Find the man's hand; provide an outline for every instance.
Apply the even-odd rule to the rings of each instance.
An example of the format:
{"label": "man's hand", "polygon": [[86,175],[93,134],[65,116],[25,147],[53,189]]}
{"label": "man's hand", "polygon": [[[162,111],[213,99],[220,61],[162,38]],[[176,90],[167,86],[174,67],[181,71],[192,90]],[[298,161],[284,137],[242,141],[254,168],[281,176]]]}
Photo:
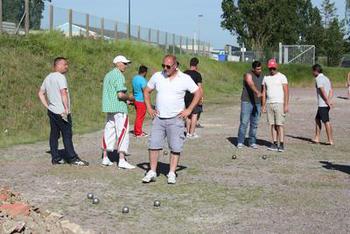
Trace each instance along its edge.
{"label": "man's hand", "polygon": [[192,111],[188,109],[184,109],[184,110],[180,112],[178,116],[184,119],[188,117],[191,113]]}
{"label": "man's hand", "polygon": [[265,113],[266,113],[266,106],[262,106],[262,112]]}
{"label": "man's hand", "polygon": [[288,113],[289,109],[288,105],[284,105],[284,113]]}
{"label": "man's hand", "polygon": [[262,93],[259,91],[255,93],[255,94],[257,98],[261,98],[262,97]]}
{"label": "man's hand", "polygon": [[148,108],[147,110],[152,119],[156,117],[159,113],[158,111],[152,108]]}

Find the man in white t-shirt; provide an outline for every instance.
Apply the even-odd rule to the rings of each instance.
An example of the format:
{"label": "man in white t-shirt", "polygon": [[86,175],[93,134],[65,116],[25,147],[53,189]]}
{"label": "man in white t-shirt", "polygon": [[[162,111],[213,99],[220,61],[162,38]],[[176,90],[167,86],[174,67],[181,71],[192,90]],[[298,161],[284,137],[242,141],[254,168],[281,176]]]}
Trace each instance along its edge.
{"label": "man in white t-shirt", "polygon": [[[156,170],[157,168],[159,152],[163,149],[165,138],[166,138],[171,152],[170,155],[170,169],[168,175],[168,184],[176,184],[176,176],[175,172],[179,161],[179,157],[183,150],[183,146],[185,139],[185,120],[191,113],[200,100],[202,95],[201,91],[189,75],[185,74],[178,69],[178,65],[176,57],[173,55],[166,55],[163,60],[163,71],[157,72],[152,76],[144,90],[144,97],[148,112],[152,118],[152,124],[149,141],[149,151],[150,169],[143,179],[144,184],[155,180],[157,176]],[[190,105],[186,109],[184,99],[186,90],[195,95]],[[156,99],[156,108],[153,110],[151,103],[150,95],[153,90],[157,90]]]}
{"label": "man in white t-shirt", "polygon": [[284,127],[286,113],[288,112],[289,95],[288,82],[286,76],[276,70],[278,66],[275,59],[270,59],[268,62],[268,68],[270,72],[270,75],[265,76],[262,83],[263,88],[262,95],[262,111],[265,112],[267,111],[267,118],[271,128],[272,143],[268,150],[275,151],[284,152]]}
{"label": "man in white t-shirt", "polygon": [[[57,57],[54,61],[53,68],[54,72],[50,73],[44,80],[39,90],[38,95],[43,105],[47,109],[51,127],[49,143],[50,145],[50,150],[52,157],[52,165],[68,163],[79,166],[88,166],[89,163],[80,159],[74,149],[72,138],[72,122],[70,104],[70,100],[67,82],[65,75],[68,70],[68,63],[66,58],[62,57]],[[58,140],[61,133],[66,154],[65,160],[59,153],[58,148]]]}
{"label": "man in white t-shirt", "polygon": [[315,79],[317,95],[318,107],[317,113],[315,119],[316,125],[315,132],[315,136],[312,143],[319,143],[320,139],[321,121],[323,122],[325,127],[328,140],[326,144],[330,145],[334,145],[332,130],[329,117],[329,112],[332,107],[332,103],[333,91],[331,83],[329,79],[322,72],[322,68],[319,64],[315,64],[312,68],[312,72]]}

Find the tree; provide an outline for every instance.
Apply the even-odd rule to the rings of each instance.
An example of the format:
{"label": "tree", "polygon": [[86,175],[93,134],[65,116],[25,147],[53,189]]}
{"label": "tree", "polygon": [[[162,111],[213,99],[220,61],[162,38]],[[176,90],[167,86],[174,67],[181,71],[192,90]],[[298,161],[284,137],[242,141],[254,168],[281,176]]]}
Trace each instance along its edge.
{"label": "tree", "polygon": [[324,49],[324,52],[327,57],[327,62],[329,66],[338,66],[343,55],[345,51],[344,42],[345,42],[344,37],[345,33],[343,28],[343,24],[339,22],[340,21],[336,18],[335,18],[329,23],[328,28],[325,29],[323,45]]}
{"label": "tree", "polygon": [[321,3],[321,8],[322,20],[324,28],[327,28],[332,21],[333,23],[333,19],[337,17],[336,14],[336,9],[334,1],[333,3],[329,0],[323,0],[322,5]]}
{"label": "tree", "polygon": [[[25,1],[23,0],[3,0],[3,20],[13,22],[17,24],[19,23],[24,13],[25,7]],[[42,13],[44,9],[45,5],[45,1],[51,2],[51,0],[30,0],[29,8],[30,22],[30,28],[35,29],[39,29],[42,17]]]}
{"label": "tree", "polygon": [[305,20],[309,19],[311,12],[313,14],[311,0],[296,0],[292,1],[288,0],[265,0],[261,1],[251,0],[222,0],[222,7],[223,12],[222,16],[221,27],[230,31],[232,34],[237,36],[239,44],[245,43],[250,49],[263,49],[267,47],[274,47],[280,42],[287,44],[294,44],[299,42],[299,37],[305,34],[306,28]]}

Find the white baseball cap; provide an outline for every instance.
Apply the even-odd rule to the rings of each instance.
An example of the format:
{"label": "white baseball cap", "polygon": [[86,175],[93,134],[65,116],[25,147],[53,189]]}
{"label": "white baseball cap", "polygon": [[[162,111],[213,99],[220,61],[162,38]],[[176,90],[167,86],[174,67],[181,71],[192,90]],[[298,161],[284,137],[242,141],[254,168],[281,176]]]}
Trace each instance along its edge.
{"label": "white baseball cap", "polygon": [[122,55],[120,55],[116,56],[113,60],[114,65],[115,64],[119,62],[124,63],[131,63],[131,61],[126,58],[126,57]]}

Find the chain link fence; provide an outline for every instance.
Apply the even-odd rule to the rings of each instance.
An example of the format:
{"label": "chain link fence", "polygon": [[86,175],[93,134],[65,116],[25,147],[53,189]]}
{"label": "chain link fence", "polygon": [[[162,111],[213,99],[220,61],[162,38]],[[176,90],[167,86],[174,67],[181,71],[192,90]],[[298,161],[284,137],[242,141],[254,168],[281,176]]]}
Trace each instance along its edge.
{"label": "chain link fence", "polygon": [[70,9],[59,8],[52,5],[46,5],[41,24],[41,30],[57,30],[62,32],[68,37],[76,37],[74,36],[86,37],[94,39],[117,40],[124,40],[128,39],[145,43],[160,47],[167,53],[180,54],[185,53],[206,56],[210,56],[210,43],[208,42],[196,40],[192,38],[172,33],[150,28],[146,28],[138,25],[130,25],[130,35],[129,32],[129,24],[104,18],[85,13],[74,11]]}

